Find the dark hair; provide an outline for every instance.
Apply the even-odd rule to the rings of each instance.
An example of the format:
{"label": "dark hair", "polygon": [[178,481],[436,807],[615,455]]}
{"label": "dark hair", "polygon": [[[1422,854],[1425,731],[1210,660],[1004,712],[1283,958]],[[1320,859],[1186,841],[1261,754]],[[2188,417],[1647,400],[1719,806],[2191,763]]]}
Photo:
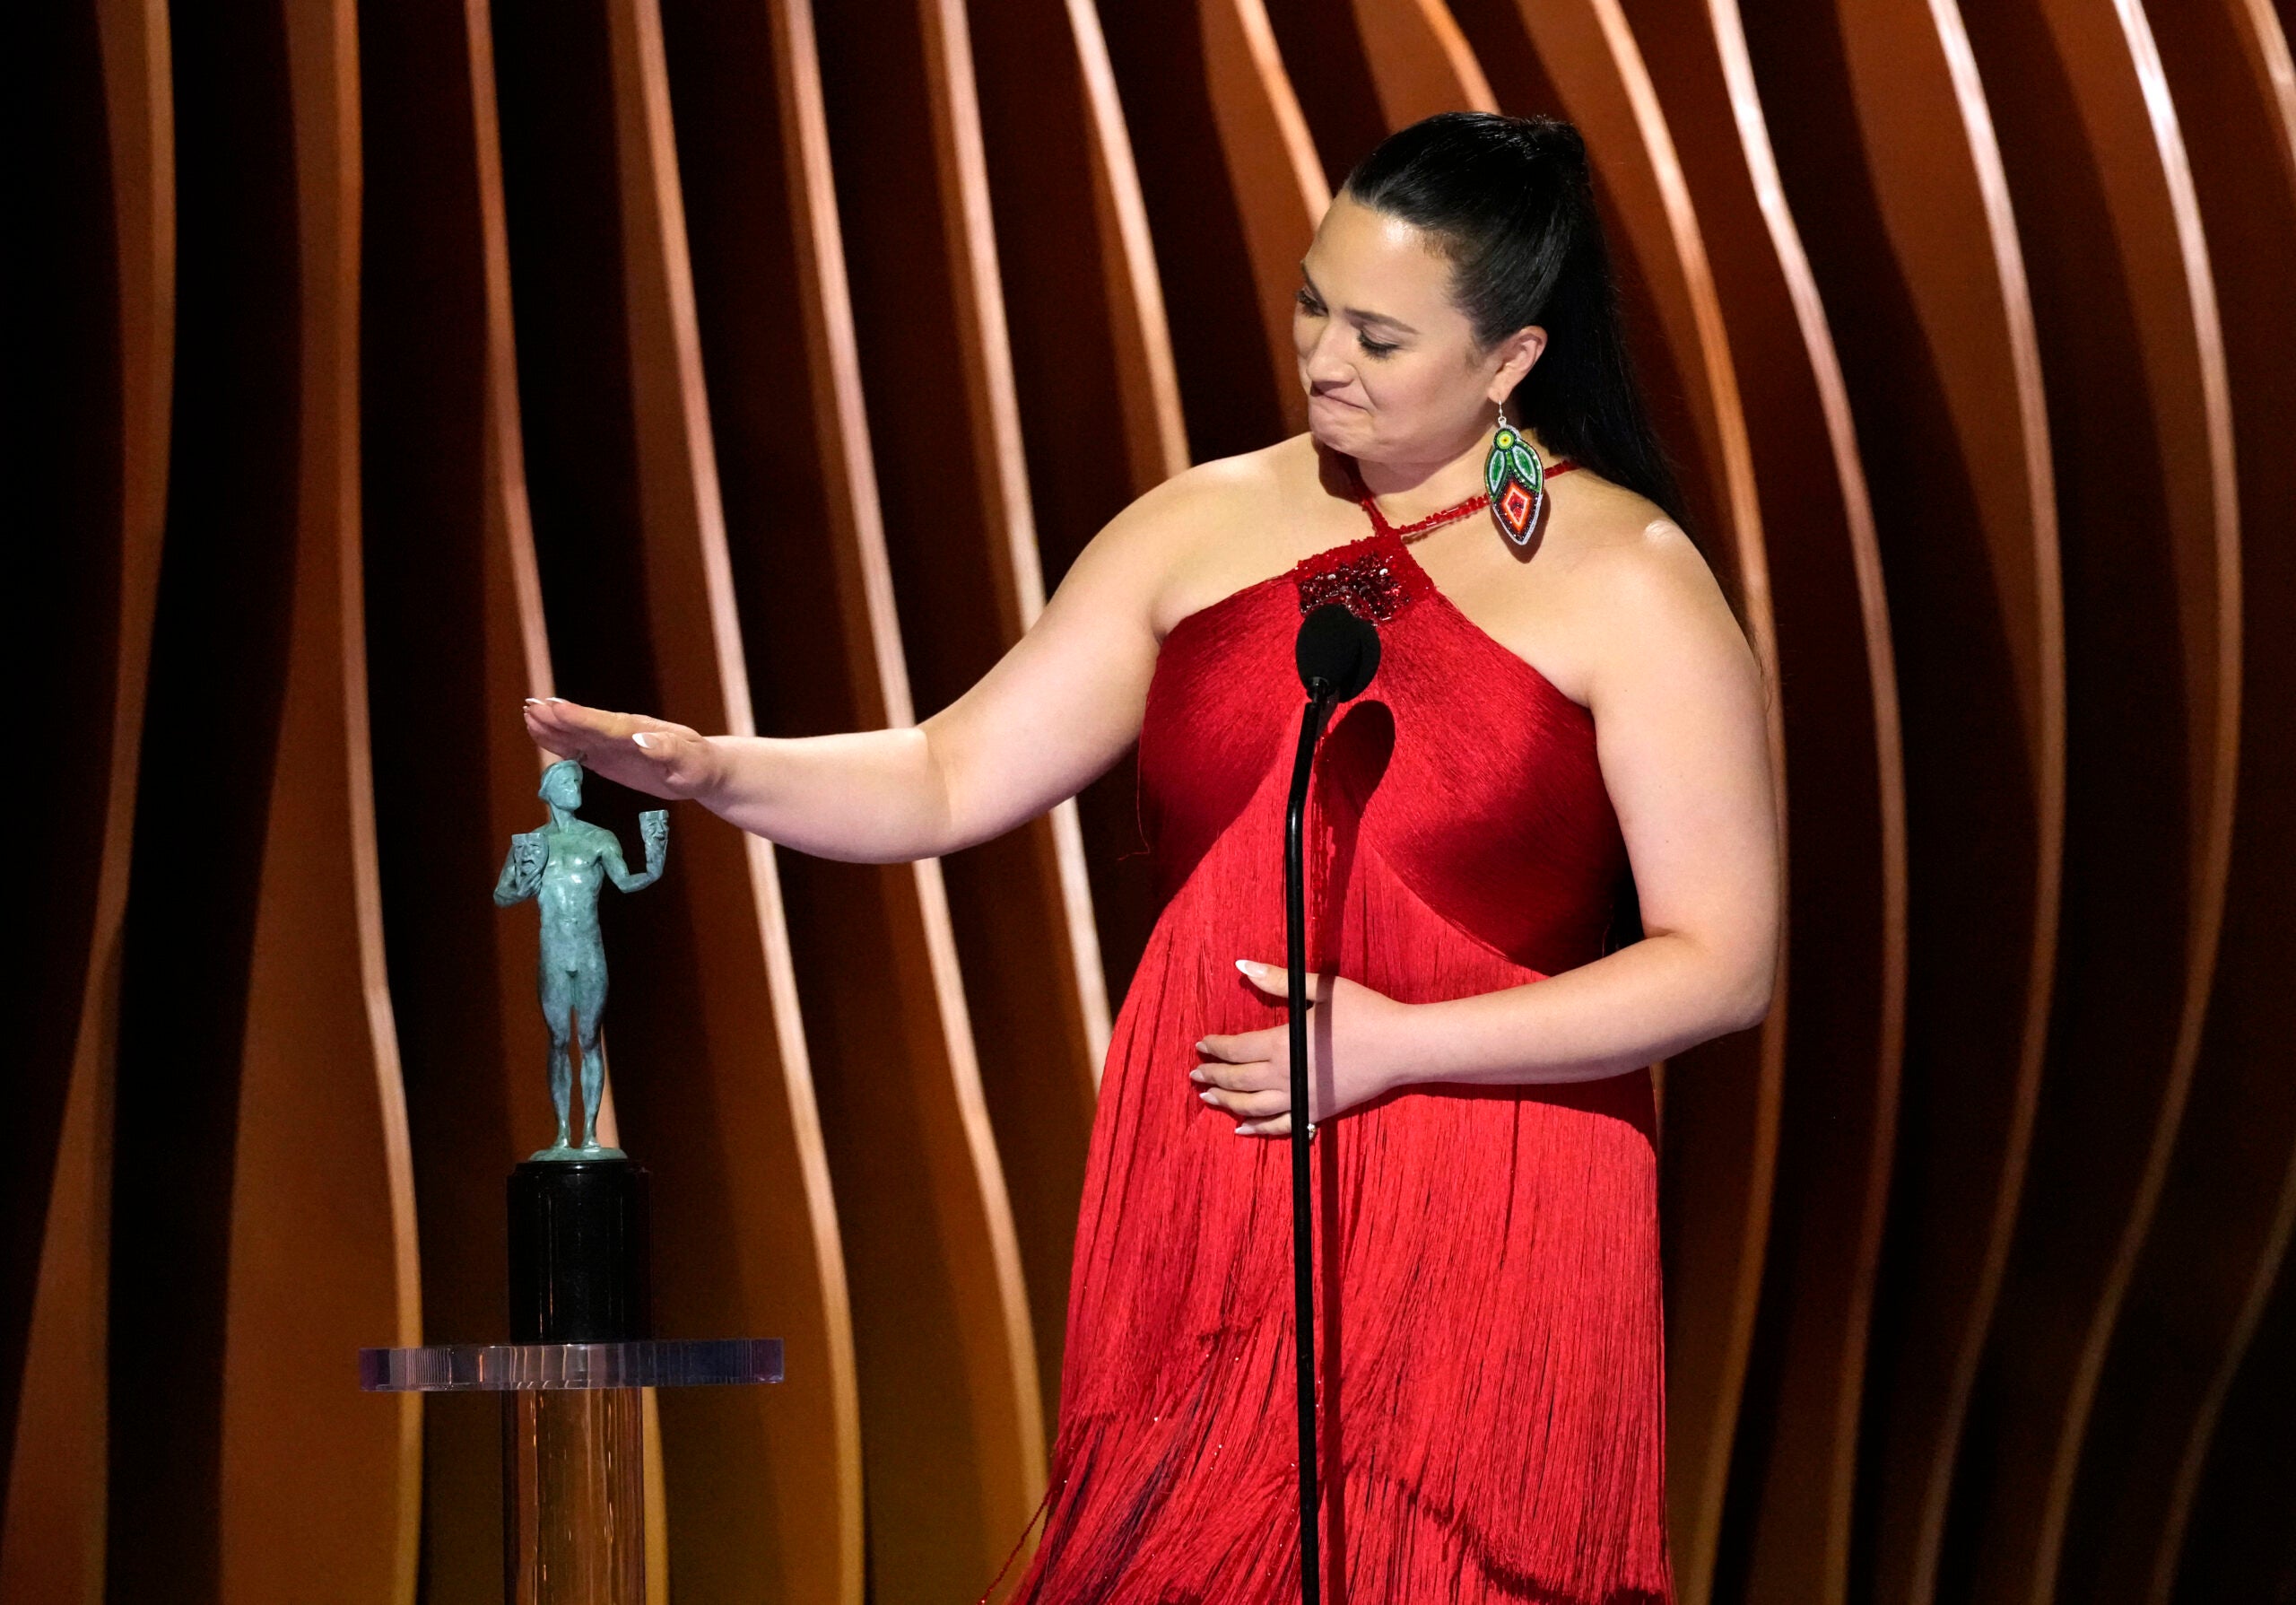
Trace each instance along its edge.
{"label": "dark hair", "polygon": [[1625,345],[1616,288],[1594,198],[1583,139],[1574,126],[1557,119],[1453,110],[1431,116],[1388,136],[1352,169],[1343,188],[1357,203],[1423,230],[1454,266],[1453,296],[1483,350],[1520,327],[1538,324],[1548,334],[1544,351],[1506,404],[1511,423],[1535,432],[1549,448],[1647,497],[1687,529],[1677,478],[1649,421]]}

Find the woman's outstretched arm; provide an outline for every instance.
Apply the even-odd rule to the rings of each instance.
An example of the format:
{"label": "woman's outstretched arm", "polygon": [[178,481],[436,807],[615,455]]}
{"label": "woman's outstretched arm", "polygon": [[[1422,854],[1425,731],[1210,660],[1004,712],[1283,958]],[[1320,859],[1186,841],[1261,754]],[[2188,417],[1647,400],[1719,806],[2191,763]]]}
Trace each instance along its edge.
{"label": "woman's outstretched arm", "polygon": [[1159,645],[1152,612],[1178,545],[1220,493],[1199,469],[1155,487],[1118,515],[1084,548],[1030,631],[966,694],[918,726],[798,738],[710,736],[650,716],[602,711],[556,699],[529,702],[524,711],[529,736],[546,751],[579,758],[589,769],[654,797],[693,799],[741,828],[821,858],[891,863],[944,854],[1003,833],[1071,796],[1108,768],[1136,737]]}

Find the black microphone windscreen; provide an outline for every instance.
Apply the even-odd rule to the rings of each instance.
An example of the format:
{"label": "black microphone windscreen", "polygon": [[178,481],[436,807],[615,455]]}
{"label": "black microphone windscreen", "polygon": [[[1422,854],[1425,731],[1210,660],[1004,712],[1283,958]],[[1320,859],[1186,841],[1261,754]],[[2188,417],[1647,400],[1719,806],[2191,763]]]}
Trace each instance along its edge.
{"label": "black microphone windscreen", "polygon": [[1326,603],[1312,610],[1302,623],[1296,641],[1295,659],[1303,685],[1313,694],[1318,679],[1329,687],[1334,702],[1344,702],[1360,693],[1371,682],[1378,664],[1381,648],[1377,629],[1338,602]]}

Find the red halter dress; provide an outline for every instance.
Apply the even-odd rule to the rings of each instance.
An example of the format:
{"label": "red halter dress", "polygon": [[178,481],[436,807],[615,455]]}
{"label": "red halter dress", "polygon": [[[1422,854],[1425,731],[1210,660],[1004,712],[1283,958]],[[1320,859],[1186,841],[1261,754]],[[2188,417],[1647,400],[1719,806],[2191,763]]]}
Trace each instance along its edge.
{"label": "red halter dress", "polygon": [[[1189,1082],[1197,1037],[1282,1025],[1283,1005],[1246,983],[1232,961],[1283,955],[1283,815],[1300,702],[1292,642],[1305,610],[1337,599],[1379,627],[1383,657],[1369,689],[1334,713],[1306,816],[1309,963],[1410,1003],[1507,989],[1592,960],[1603,952],[1625,850],[1596,763],[1592,715],[1447,601],[1394,530],[1384,528],[1190,614],[1163,641],[1140,732],[1140,810],[1158,881],[1160,916],[1115,1024],[1087,1164],[1046,1531],[1018,1598],[1048,1605],[1278,1605],[1299,1598],[1287,1144],[1242,1136]],[[1325,1597],[1335,1605],[1454,1605],[1486,1601],[1643,1605],[1672,1599],[1665,1526],[1662,1322],[1652,1085],[1643,1070],[1589,1084],[1463,1088],[1422,1084],[1319,1122],[1315,1145]]]}

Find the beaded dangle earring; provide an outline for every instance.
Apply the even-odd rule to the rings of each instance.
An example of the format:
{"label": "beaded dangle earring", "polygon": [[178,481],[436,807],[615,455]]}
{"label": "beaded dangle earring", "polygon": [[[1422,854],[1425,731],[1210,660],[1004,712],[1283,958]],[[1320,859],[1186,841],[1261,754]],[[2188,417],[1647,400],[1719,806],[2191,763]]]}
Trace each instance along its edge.
{"label": "beaded dangle earring", "polygon": [[1545,467],[1535,448],[1508,422],[1502,406],[1499,411],[1495,436],[1485,463],[1485,480],[1492,517],[1503,534],[1518,547],[1527,544],[1543,506]]}

